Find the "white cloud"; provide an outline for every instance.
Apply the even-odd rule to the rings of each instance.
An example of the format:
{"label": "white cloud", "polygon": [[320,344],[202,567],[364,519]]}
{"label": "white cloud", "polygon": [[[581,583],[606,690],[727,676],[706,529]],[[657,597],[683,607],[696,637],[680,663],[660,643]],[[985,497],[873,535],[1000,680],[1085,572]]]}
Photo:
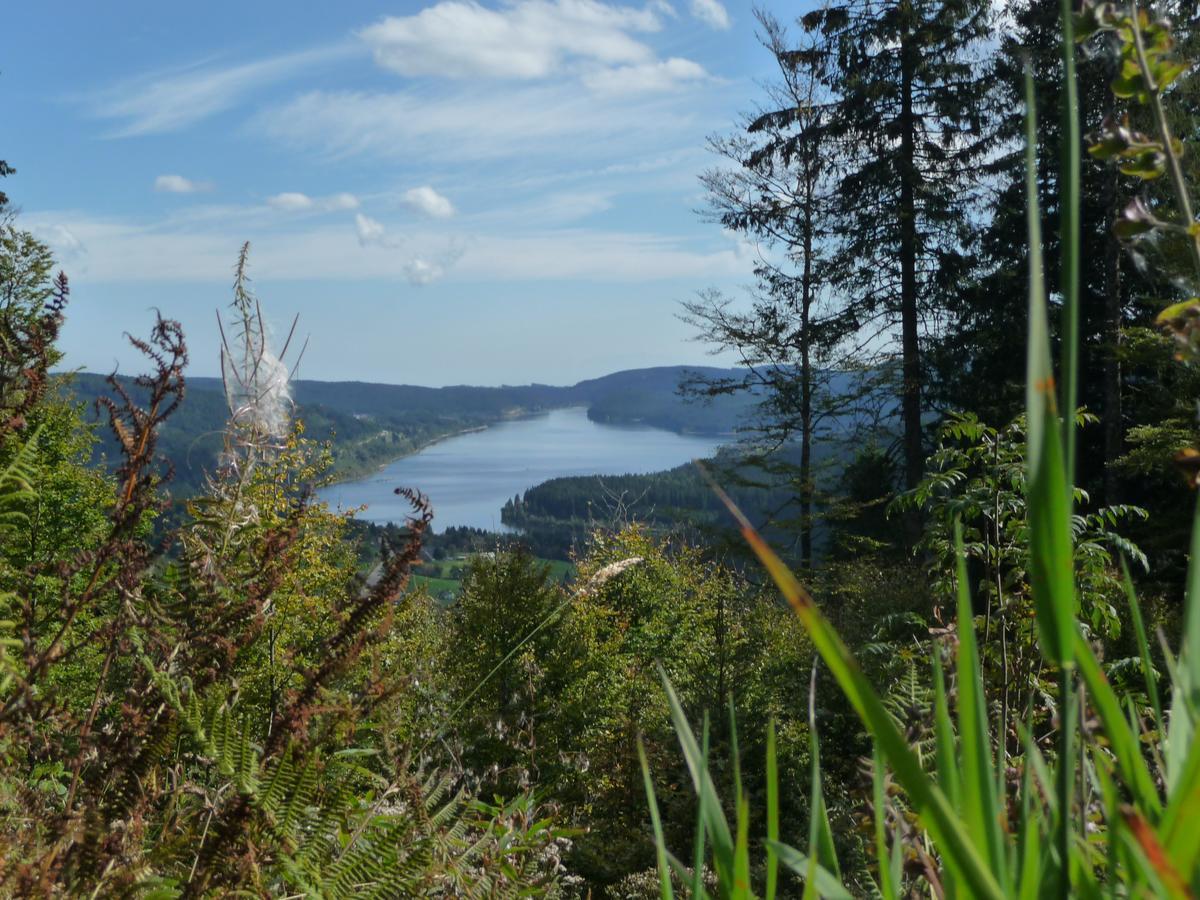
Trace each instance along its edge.
{"label": "white cloud", "polygon": [[177,174],[157,175],[154,184],[154,188],[156,192],[187,194],[208,191],[212,189],[212,183],[196,181]]}
{"label": "white cloud", "polygon": [[429,284],[443,276],[444,270],[440,265],[429,262],[419,257],[415,257],[404,263],[403,269],[406,277],[411,284],[419,286]]}
{"label": "white cloud", "polygon": [[613,283],[676,279],[701,280],[714,277],[748,275],[751,267],[732,248],[698,249],[675,237],[648,233],[604,231],[589,229],[562,229],[539,234],[495,235],[481,236],[469,245],[456,269],[461,277],[508,281],[577,280]]}
{"label": "white cloud", "polygon": [[513,222],[536,223],[540,229],[574,222],[611,209],[613,205],[611,193],[597,190],[578,190],[553,192],[538,196],[532,196],[522,202],[488,208],[469,217],[470,225],[484,228],[509,228]]}
{"label": "white cloud", "polygon": [[751,261],[757,261],[762,259],[768,254],[769,248],[764,247],[756,242],[749,240],[742,233],[722,228],[722,236],[733,245],[735,256],[740,260]]}
{"label": "white cloud", "polygon": [[715,29],[726,30],[731,27],[731,21],[727,11],[719,0],[691,0],[690,9],[693,16],[700,19]]}
{"label": "white cloud", "polygon": [[537,201],[531,206],[527,215],[528,220],[536,222],[543,226],[549,223],[561,223],[584,218],[613,208],[611,194],[597,191],[580,191],[578,192],[564,192],[551,194]]}
{"label": "white cloud", "polygon": [[624,94],[675,90],[688,83],[706,79],[708,75],[704,68],[691,60],[673,57],[667,60],[602,69],[584,75],[584,83],[594,91],[612,94]]}
{"label": "white cloud", "polygon": [[41,239],[51,247],[58,262],[71,261],[76,259],[87,250],[84,245],[68,226],[56,223],[50,224],[34,225],[33,231]]}
{"label": "white cloud", "polygon": [[491,87],[478,85],[434,92],[424,88],[385,93],[311,92],[258,116],[256,126],[277,139],[336,157],[364,154],[401,159],[435,159],[442,163],[513,158],[525,164],[534,159],[568,160],[574,171],[585,158],[604,164],[619,159],[676,149],[680,144],[697,145],[728,116],[726,112],[700,123],[698,105],[681,103],[675,94],[593,94],[573,81],[548,84]]}
{"label": "white cloud", "polygon": [[324,62],[341,57],[354,50],[351,44],[289,54],[224,68],[198,65],[171,72],[149,73],[84,95],[81,99],[90,106],[93,116],[120,122],[110,137],[127,137],[176,131],[231,108],[252,92],[287,79]]}
{"label": "white cloud", "polygon": [[323,202],[323,208],[334,211],[357,209],[360,204],[358,199],[355,195],[348,193],[339,193],[326,198]]}
{"label": "white cloud", "polygon": [[642,9],[590,0],[512,0],[502,9],[489,9],[472,0],[443,0],[411,16],[387,17],[359,33],[381,66],[407,76],[474,77],[537,79],[551,76],[570,62],[587,61],[609,64],[626,64],[653,59],[653,51],[629,33],[657,31],[660,27],[658,3]]}
{"label": "white cloud", "polygon": [[386,229],[379,221],[360,213],[355,216],[356,228],[359,244],[364,247],[376,245],[384,245],[386,240]]}
{"label": "white cloud", "polygon": [[[468,283],[569,281],[624,284],[673,279],[696,283],[712,278],[749,276],[753,260],[743,259],[744,249],[719,237],[696,244],[674,236],[653,233],[564,228],[533,233],[501,228],[469,235],[449,245],[445,238],[414,231],[392,231],[361,213],[356,216],[356,231],[332,223],[309,229],[253,229],[255,275],[260,279],[373,281],[418,281],[451,276]],[[35,233],[46,236],[56,248],[78,247],[79,256],[70,271],[79,283],[223,283],[242,240],[220,220],[185,228],[168,223],[94,218],[84,213],[50,212],[26,215],[22,221]],[[380,252],[403,245],[407,252]]]}
{"label": "white cloud", "polygon": [[452,217],[455,213],[455,209],[450,200],[429,186],[421,186],[407,191],[404,195],[404,201],[411,208],[431,218],[444,219]]}
{"label": "white cloud", "polygon": [[340,193],[320,198],[315,198],[300,192],[284,192],[267,198],[266,202],[271,208],[286,212],[297,212],[308,211],[327,212],[357,209],[360,204],[356,196],[349,193]]}
{"label": "white cloud", "polygon": [[284,192],[268,198],[266,202],[270,207],[283,211],[299,211],[311,209],[314,205],[312,198],[305,194],[297,192]]}

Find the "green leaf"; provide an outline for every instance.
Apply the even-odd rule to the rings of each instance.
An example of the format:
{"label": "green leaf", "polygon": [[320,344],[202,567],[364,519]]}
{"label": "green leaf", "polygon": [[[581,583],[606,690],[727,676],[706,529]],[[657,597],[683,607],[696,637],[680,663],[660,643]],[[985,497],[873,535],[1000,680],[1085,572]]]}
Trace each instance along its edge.
{"label": "green leaf", "polygon": [[1027,71],[1027,204],[1029,255],[1029,327],[1026,401],[1028,505],[1030,545],[1030,571],[1042,654],[1059,666],[1070,665],[1076,605],[1070,523],[1070,485],[1066,477],[1056,404],[1055,382],[1051,365],[1047,304],[1042,272],[1040,211],[1038,205],[1035,148],[1036,133],[1031,72]]}
{"label": "green leaf", "polygon": [[808,879],[810,872],[814,875],[815,886],[819,896],[828,900],[853,900],[853,896],[844,886],[839,877],[818,864],[814,864],[806,855],[785,844],[769,841],[769,845],[778,856],[781,862],[801,878]]}
{"label": "green leaf", "polygon": [[1154,147],[1145,149],[1135,154],[1124,157],[1117,167],[1122,174],[1144,180],[1153,180],[1162,176],[1166,170],[1166,156],[1160,148]]}
{"label": "green leaf", "polygon": [[1128,240],[1154,230],[1156,226],[1153,222],[1142,220],[1131,220],[1122,218],[1117,220],[1112,226],[1114,234],[1121,240]]}

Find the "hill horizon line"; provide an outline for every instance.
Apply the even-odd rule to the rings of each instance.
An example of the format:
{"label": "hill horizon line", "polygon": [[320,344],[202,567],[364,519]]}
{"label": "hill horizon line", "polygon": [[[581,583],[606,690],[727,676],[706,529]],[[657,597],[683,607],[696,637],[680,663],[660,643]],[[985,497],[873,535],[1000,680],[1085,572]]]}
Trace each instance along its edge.
{"label": "hill horizon line", "polygon": [[[639,374],[660,376],[669,373],[695,372],[699,374],[732,374],[744,370],[732,367],[677,364],[668,364],[614,370],[604,374],[587,378],[568,384],[534,381],[519,383],[505,382],[490,384],[474,384],[463,382],[434,385],[399,382],[389,382],[350,378],[342,379],[319,379],[298,377],[289,382],[296,385],[311,384],[418,389],[431,391],[465,388],[480,389],[547,388],[572,389],[620,377],[635,376]],[[85,376],[91,378],[106,378],[113,373],[119,378],[134,377],[134,373],[123,373],[119,368],[111,373],[100,372],[83,369],[73,369],[52,372],[52,376]],[[220,385],[223,379],[218,375],[184,374],[186,384],[206,389]]]}

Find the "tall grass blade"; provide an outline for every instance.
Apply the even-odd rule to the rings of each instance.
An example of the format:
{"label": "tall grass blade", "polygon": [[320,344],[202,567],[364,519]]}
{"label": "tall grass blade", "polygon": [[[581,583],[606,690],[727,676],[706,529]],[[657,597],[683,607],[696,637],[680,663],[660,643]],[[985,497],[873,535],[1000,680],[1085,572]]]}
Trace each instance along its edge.
{"label": "tall grass blade", "polygon": [[[1098,785],[1100,793],[1100,807],[1103,811],[1104,821],[1111,824],[1099,836],[1104,842],[1103,852],[1109,857],[1115,859],[1112,855],[1120,842],[1119,826],[1120,818],[1118,814],[1119,801],[1116,784],[1111,774],[1110,760],[1104,755],[1096,752],[1094,747],[1089,755],[1090,763],[1086,768],[1092,783]],[[1132,887],[1132,882],[1123,877],[1122,881]]]}
{"label": "tall grass blade", "polygon": [[778,857],[771,845],[779,841],[779,791],[776,746],[776,721],[772,718],[768,723],[766,753],[766,801],[767,827],[765,900],[775,900],[778,882]]}
{"label": "tall grass blade", "polygon": [[944,673],[939,653],[935,647],[932,657],[934,692],[935,759],[937,779],[940,787],[950,803],[957,805],[960,794],[959,776],[956,749],[956,738],[950,716]]}
{"label": "tall grass blade", "polygon": [[1076,430],[1075,411],[1077,407],[1080,330],[1080,302],[1079,298],[1081,238],[1080,228],[1081,192],[1080,157],[1081,143],[1078,91],[1075,62],[1074,12],[1072,0],[1061,0],[1063,71],[1062,146],[1060,208],[1061,212],[1062,326],[1062,390],[1064,448],[1066,483],[1069,492],[1074,483],[1076,448]]}
{"label": "tall grass blade", "polygon": [[1123,555],[1120,560],[1124,585],[1128,602],[1148,698],[1154,715],[1155,728],[1159,735],[1165,735],[1163,714],[1163,710],[1157,684],[1157,678],[1153,666],[1142,612],[1131,577],[1126,559]]}
{"label": "tall grass blade", "polygon": [[853,896],[843,885],[840,878],[818,864],[814,865],[806,855],[785,844],[774,842],[769,844],[784,865],[802,878],[808,879],[810,871],[814,873],[815,889],[818,895],[826,900],[853,900]]}
{"label": "tall grass blade", "polygon": [[[692,877],[692,897],[699,897],[703,896],[703,874],[706,855],[706,828],[707,810],[705,794],[698,794],[697,824],[694,841]],[[701,764],[705,771],[708,771],[710,727],[707,711],[703,717],[701,739]]]}
{"label": "tall grass blade", "polygon": [[1198,494],[1193,523],[1188,570],[1182,643],[1172,674],[1173,690],[1165,753],[1167,793],[1173,793],[1182,773],[1186,756],[1196,737],[1196,725],[1200,712],[1200,494]]}
{"label": "tall grass blade", "polygon": [[[1030,575],[1042,653],[1060,668],[1059,703],[1060,742],[1057,776],[1059,810],[1055,841],[1062,864],[1059,896],[1070,894],[1071,812],[1073,804],[1075,711],[1072,672],[1073,636],[1076,628],[1074,566],[1070,525],[1072,492],[1064,461],[1050,349],[1047,303],[1043,276],[1041,231],[1036,168],[1036,116],[1032,73],[1027,64],[1025,73],[1027,114],[1026,175],[1029,258],[1029,328],[1026,397]],[[1068,409],[1066,419],[1074,419],[1074,409]]]}
{"label": "tall grass blade", "polygon": [[736,900],[751,900],[752,896],[750,881],[749,846],[749,826],[750,816],[748,799],[740,796],[737,802],[736,835],[734,858],[734,879],[731,896]]}
{"label": "tall grass blade", "polygon": [[[959,807],[960,781],[956,751],[956,738],[950,716],[945,680],[939,649],[935,646],[932,655],[934,690],[935,766],[939,786],[952,806]],[[957,894],[953,875],[947,871],[943,877],[943,887],[947,900],[954,900]]]}
{"label": "tall grass blade", "polygon": [[734,792],[735,804],[739,804],[743,796],[743,790],[740,759],[740,754],[737,725],[735,708],[732,695],[728,701],[730,736],[731,745],[730,750],[734,782]]}
{"label": "tall grass blade", "polygon": [[1126,806],[1122,811],[1122,816],[1137,848],[1150,868],[1157,876],[1164,895],[1179,900],[1192,900],[1192,894],[1186,880],[1172,863],[1149,823],[1136,811]]}
{"label": "tall grass blade", "polygon": [[1018,731],[1021,742],[1024,749],[1026,770],[1031,773],[1037,795],[1045,803],[1047,812],[1052,815],[1057,815],[1057,798],[1054,792],[1054,777],[1041,752],[1029,731],[1024,725],[1018,724]]}
{"label": "tall grass blade", "polygon": [[837,876],[841,876],[840,867],[838,861],[822,785],[819,739],[816,717],[815,696],[817,664],[814,660],[810,681],[809,706],[809,734],[811,765],[809,853],[815,863],[827,869]]}
{"label": "tall grass blade", "polygon": [[1179,870],[1185,872],[1193,872],[1200,857],[1200,830],[1195,819],[1196,813],[1200,806],[1200,743],[1192,742],[1162,819],[1160,830],[1169,856]]}
{"label": "tall grass blade", "polygon": [[640,763],[649,806],[656,848],[657,866],[660,879],[660,888],[662,900],[673,900],[674,895],[672,887],[671,876],[662,824],[653,783],[643,741],[639,738],[637,744]]}
{"label": "tall grass blade", "polygon": [[1030,570],[1042,653],[1058,666],[1070,665],[1075,614],[1074,564],[1071,543],[1069,493],[1061,443],[1051,360],[1046,296],[1042,273],[1040,210],[1038,205],[1035,155],[1036,135],[1032,74],[1026,70],[1027,134],[1027,203],[1029,254],[1029,336],[1026,391],[1028,495],[1030,539]]}
{"label": "tall grass blade", "polygon": [[1036,900],[1040,895],[1042,884],[1042,871],[1040,817],[1036,814],[1034,805],[1035,789],[1032,765],[1025,765],[1022,775],[1021,811],[1017,835],[1018,885],[1017,897],[1021,900]]}
{"label": "tall grass blade", "polygon": [[1161,802],[1138,740],[1123,712],[1119,699],[1105,676],[1093,651],[1080,632],[1075,630],[1076,654],[1079,671],[1091,697],[1091,704],[1104,728],[1105,734],[1112,746],[1114,757],[1123,782],[1136,800],[1140,809],[1145,810],[1156,818],[1161,808]]}
{"label": "tall grass blade", "polygon": [[995,878],[964,833],[963,825],[942,793],[923,771],[920,762],[890,716],[881,699],[836,631],[820,612],[807,592],[727,495],[714,483],[713,488],[738,522],[743,535],[802,623],[825,663],[892,768],[913,809],[919,816],[941,853],[944,862],[977,898],[1000,898],[1004,896]]}
{"label": "tall grass blade", "polygon": [[957,658],[959,733],[962,752],[962,805],[966,813],[969,830],[977,848],[985,855],[993,873],[999,874],[1002,888],[1007,888],[1006,877],[1008,872],[1000,829],[1001,809],[997,793],[988,726],[987,700],[983,690],[981,666],[975,636],[974,615],[967,577],[966,558],[963,548],[961,522],[955,521],[958,610],[958,645]]}
{"label": "tall grass blade", "polygon": [[876,745],[872,763],[873,803],[874,831],[878,869],[878,884],[880,893],[885,900],[898,900],[900,887],[894,863],[896,854],[889,848],[887,837],[887,802],[885,782],[886,767],[878,745]]}
{"label": "tall grass blade", "polygon": [[659,667],[660,676],[666,692],[672,720],[700,803],[703,819],[708,836],[712,843],[712,856],[719,883],[722,887],[722,896],[726,896],[727,887],[735,883],[735,841],[723,811],[705,759],[696,741],[678,698],[665,672]]}
{"label": "tall grass blade", "polygon": [[749,829],[749,803],[743,792],[737,724],[734,702],[731,695],[729,702],[729,709],[732,763],[734,780],[734,798],[736,814],[736,835],[734,851],[734,871],[733,896],[737,898],[750,898]]}

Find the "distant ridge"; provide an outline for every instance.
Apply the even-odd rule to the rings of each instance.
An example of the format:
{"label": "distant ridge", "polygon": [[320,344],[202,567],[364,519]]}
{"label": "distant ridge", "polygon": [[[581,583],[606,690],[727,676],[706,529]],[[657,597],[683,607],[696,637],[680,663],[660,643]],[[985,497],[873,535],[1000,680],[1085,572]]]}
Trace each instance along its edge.
{"label": "distant ridge", "polygon": [[[711,403],[691,402],[677,394],[680,382],[689,374],[717,377],[738,375],[738,371],[713,367],[665,366],[620,371],[572,385],[458,386],[434,387],[354,381],[321,381],[302,379],[293,382],[293,395],[310,437],[332,441],[336,472],[342,477],[354,477],[416,450],[439,437],[509,418],[570,406],[587,406],[590,419],[607,424],[643,424],[674,431],[704,434],[725,434],[733,431],[754,402],[746,396],[722,397]],[[159,448],[174,467],[177,493],[190,494],[202,484],[204,472],[212,469],[219,452],[226,411],[220,378],[199,376],[187,379],[188,394],[183,405],[163,429]],[[89,405],[108,390],[104,376],[92,373],[71,374],[69,392]],[[111,464],[117,448],[103,430],[94,456]]]}

